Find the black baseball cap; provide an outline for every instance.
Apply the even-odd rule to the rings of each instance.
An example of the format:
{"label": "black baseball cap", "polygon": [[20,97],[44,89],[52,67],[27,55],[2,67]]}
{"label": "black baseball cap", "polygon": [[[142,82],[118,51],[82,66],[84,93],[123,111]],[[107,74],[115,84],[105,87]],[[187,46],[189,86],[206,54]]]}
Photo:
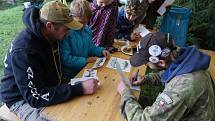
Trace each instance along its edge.
{"label": "black baseball cap", "polygon": [[163,51],[167,49],[170,53],[172,49],[173,50],[177,49],[174,43],[174,41],[170,35],[171,34],[160,32],[153,32],[155,33],[150,33],[146,35],[146,36],[142,38],[137,46],[137,52],[130,58],[130,62],[132,66],[136,66],[134,67],[140,66],[147,63],[148,62],[150,62],[149,58],[152,56],[153,56],[160,59]]}

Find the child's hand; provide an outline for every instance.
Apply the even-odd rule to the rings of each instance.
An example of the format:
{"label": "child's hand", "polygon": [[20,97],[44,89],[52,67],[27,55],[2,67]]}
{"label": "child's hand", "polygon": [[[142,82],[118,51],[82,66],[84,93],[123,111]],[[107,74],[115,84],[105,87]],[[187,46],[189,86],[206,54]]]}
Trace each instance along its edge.
{"label": "child's hand", "polygon": [[130,77],[131,83],[133,86],[137,86],[141,85],[144,81],[144,77],[140,75],[136,75],[138,74],[136,73],[134,74]]}
{"label": "child's hand", "polygon": [[104,57],[109,58],[110,58],[110,54],[107,50],[103,50],[102,53]]}
{"label": "child's hand", "polygon": [[140,40],[141,37],[140,32],[133,32],[131,35],[131,40],[136,41]]}
{"label": "child's hand", "polygon": [[148,0],[149,4],[154,2],[156,0]]}
{"label": "child's hand", "polygon": [[87,60],[88,63],[91,63],[96,61],[97,59],[97,57],[88,57]]}

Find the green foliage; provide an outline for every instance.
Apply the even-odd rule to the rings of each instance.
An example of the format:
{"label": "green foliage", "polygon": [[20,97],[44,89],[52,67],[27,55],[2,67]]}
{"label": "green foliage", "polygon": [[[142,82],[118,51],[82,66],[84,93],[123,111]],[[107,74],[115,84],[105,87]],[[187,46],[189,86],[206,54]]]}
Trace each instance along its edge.
{"label": "green foliage", "polygon": [[[143,108],[145,108],[147,106],[151,106],[155,101],[159,93],[163,92],[164,87],[161,83],[161,85],[156,85],[156,86],[144,84],[144,85],[141,86],[140,96],[139,97],[138,101]],[[157,73],[160,71],[158,70],[153,70],[148,67],[147,66],[145,74],[153,73]]]}
{"label": "green foliage", "polygon": [[[0,8],[4,8],[5,9],[0,9],[0,54],[0,78],[2,77],[3,71],[3,61],[8,48],[11,41],[16,35],[16,34],[22,30],[23,26],[21,18],[23,11],[22,12],[23,6],[19,4],[17,5],[11,5],[0,3]],[[8,8],[5,7],[7,6]]]}
{"label": "green foliage", "polygon": [[215,50],[215,22],[215,15],[214,17],[215,9],[215,1],[213,0],[176,0],[175,3],[176,5],[183,6],[187,7],[192,8],[192,16],[190,20],[190,23],[188,35],[188,44],[194,44],[200,47],[201,48],[212,50]]}

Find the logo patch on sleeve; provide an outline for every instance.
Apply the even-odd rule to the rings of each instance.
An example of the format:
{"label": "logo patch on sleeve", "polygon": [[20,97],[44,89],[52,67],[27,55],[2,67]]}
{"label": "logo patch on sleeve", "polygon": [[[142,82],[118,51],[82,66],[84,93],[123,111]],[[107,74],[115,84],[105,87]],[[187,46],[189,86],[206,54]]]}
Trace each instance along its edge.
{"label": "logo patch on sleeve", "polygon": [[167,94],[163,93],[162,92],[159,96],[159,98],[161,98],[168,104],[174,103],[173,102],[173,101]]}

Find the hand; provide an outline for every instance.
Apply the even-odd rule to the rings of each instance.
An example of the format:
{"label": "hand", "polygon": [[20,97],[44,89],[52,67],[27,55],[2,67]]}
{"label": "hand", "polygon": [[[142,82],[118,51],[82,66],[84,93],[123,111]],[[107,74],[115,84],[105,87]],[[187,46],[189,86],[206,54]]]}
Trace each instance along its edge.
{"label": "hand", "polygon": [[97,57],[88,57],[87,60],[88,63],[91,63],[96,61],[97,59]]}
{"label": "hand", "polygon": [[109,58],[110,58],[110,54],[107,50],[103,50],[102,53],[104,57]]}
{"label": "hand", "polygon": [[154,2],[156,0],[148,0],[149,4]]}
{"label": "hand", "polygon": [[136,73],[135,73],[131,76],[130,80],[132,85],[134,86],[138,86],[142,84],[144,80],[144,77],[140,75],[139,75]]}
{"label": "hand", "polygon": [[131,35],[131,39],[132,41],[136,41],[140,40],[141,37],[140,32],[133,32]]}
{"label": "hand", "polygon": [[99,81],[97,79],[91,78],[93,79],[89,79],[87,80],[82,82],[83,92],[85,95],[92,94],[97,90]]}
{"label": "hand", "polygon": [[123,81],[120,81],[119,85],[118,83],[118,88],[117,89],[119,94],[122,95],[123,91],[127,88]]}

